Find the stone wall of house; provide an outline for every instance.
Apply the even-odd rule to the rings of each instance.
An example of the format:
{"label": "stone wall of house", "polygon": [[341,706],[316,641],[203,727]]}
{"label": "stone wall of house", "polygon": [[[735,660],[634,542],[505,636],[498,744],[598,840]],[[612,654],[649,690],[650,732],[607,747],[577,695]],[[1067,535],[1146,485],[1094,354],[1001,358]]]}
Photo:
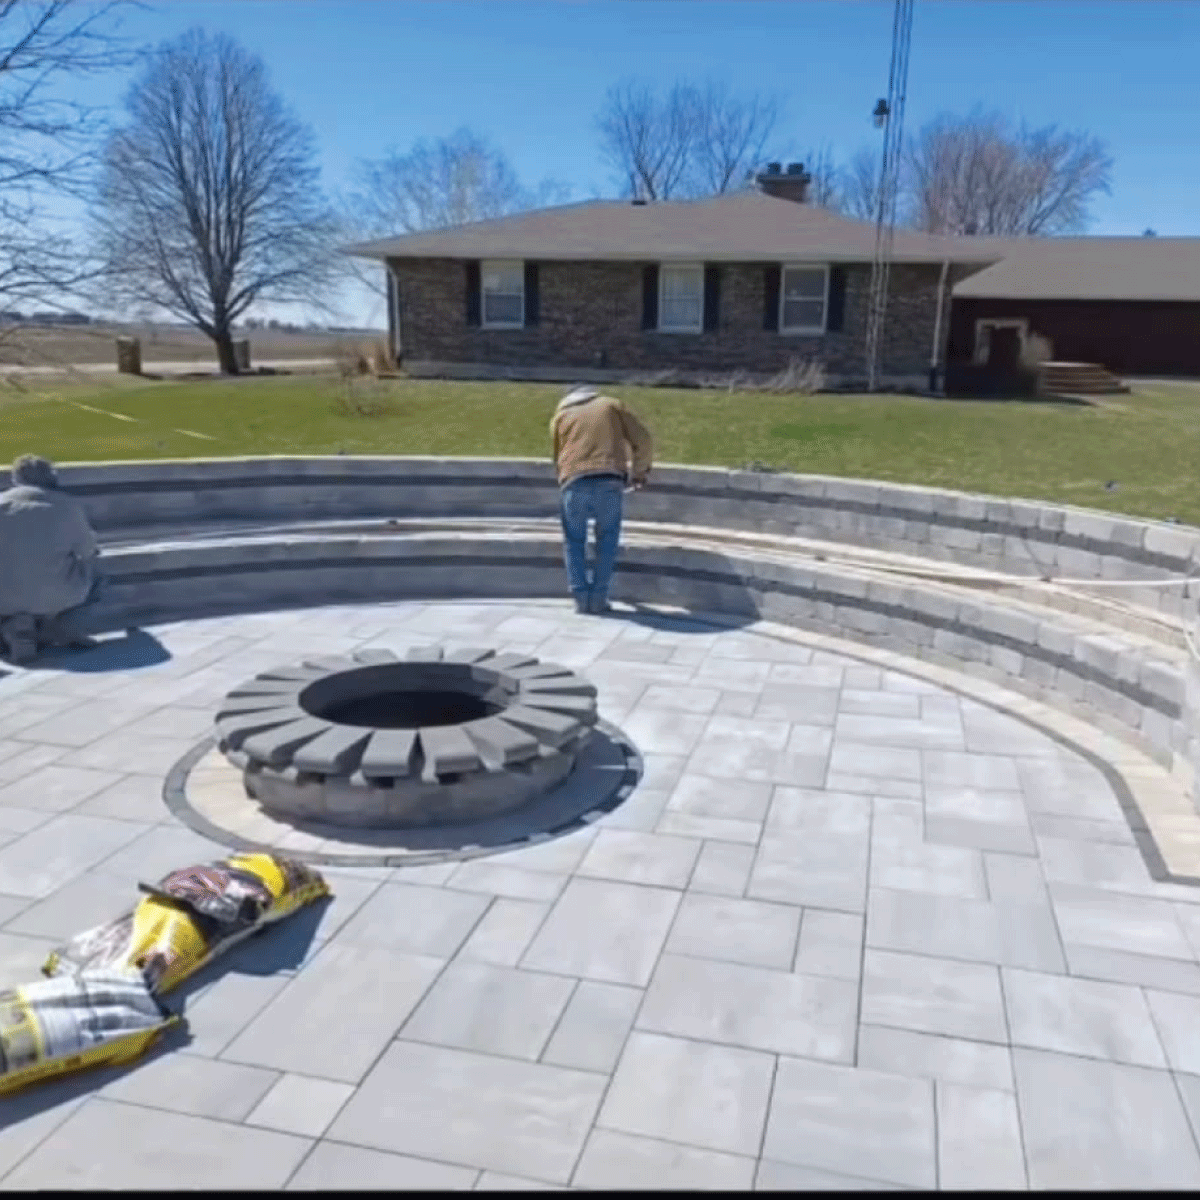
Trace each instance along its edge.
{"label": "stone wall of house", "polygon": [[[820,337],[795,336],[764,330],[764,266],[760,264],[722,264],[719,329],[690,335],[641,330],[643,264],[608,262],[544,262],[539,265],[540,320],[536,327],[514,330],[488,330],[468,325],[466,313],[466,268],[460,260],[392,260],[400,295],[402,345],[406,360],[506,367],[573,367],[650,372],[670,368],[698,371],[772,373],[786,368],[792,360],[818,359],[831,375],[853,379],[863,377],[870,278],[870,264],[847,264],[843,329]],[[881,365],[883,375],[925,375],[930,364],[940,271],[939,265],[894,265]],[[943,307],[943,343],[949,327],[949,295]]]}

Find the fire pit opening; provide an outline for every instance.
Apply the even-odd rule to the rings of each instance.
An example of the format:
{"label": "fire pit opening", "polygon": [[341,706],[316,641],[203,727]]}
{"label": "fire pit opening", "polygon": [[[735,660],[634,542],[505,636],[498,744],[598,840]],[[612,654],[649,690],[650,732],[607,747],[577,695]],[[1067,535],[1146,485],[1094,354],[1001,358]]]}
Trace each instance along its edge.
{"label": "fire pit opening", "polygon": [[503,706],[480,697],[457,691],[408,691],[379,692],[335,704],[313,714],[340,725],[386,729],[413,729],[457,725],[494,715],[502,711]]}

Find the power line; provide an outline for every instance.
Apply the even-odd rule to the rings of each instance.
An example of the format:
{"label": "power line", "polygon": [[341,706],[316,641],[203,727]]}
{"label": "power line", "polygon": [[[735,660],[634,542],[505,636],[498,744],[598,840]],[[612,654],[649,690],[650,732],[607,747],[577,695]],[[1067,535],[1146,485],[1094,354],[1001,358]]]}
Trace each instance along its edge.
{"label": "power line", "polygon": [[887,98],[878,102],[874,111],[875,121],[885,129],[877,202],[875,245],[871,279],[866,346],[868,390],[874,392],[878,385],[879,359],[886,314],[903,144],[903,131],[913,10],[913,0],[895,0],[893,23],[892,48]]}

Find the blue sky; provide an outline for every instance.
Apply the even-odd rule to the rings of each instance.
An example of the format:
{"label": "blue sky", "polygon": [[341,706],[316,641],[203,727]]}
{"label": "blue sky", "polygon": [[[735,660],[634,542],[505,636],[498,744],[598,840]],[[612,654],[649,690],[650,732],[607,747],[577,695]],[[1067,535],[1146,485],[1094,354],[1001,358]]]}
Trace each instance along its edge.
{"label": "blue sky", "polygon": [[[355,160],[469,125],[498,143],[527,182],[550,176],[570,186],[577,199],[611,191],[612,181],[597,154],[593,120],[608,87],[628,75],[668,83],[682,77],[726,79],[733,87],[780,92],[787,107],[781,130],[798,150],[827,145],[840,158],[876,141],[869,110],[886,89],[892,20],[892,0],[567,0],[527,3],[517,0],[221,0],[162,0],[125,20],[125,30],[139,40],[159,41],[196,24],[228,32],[264,58],[277,88],[317,134],[326,187],[345,187]],[[1109,142],[1115,161],[1112,195],[1098,200],[1092,233],[1137,234],[1149,225],[1163,235],[1200,234],[1200,137],[1194,54],[1200,43],[1200,2],[1145,0],[915,0],[906,125],[913,129],[943,110],[963,112],[979,104],[1031,122],[1085,129]],[[114,79],[87,88],[91,101],[119,103],[124,81]]]}

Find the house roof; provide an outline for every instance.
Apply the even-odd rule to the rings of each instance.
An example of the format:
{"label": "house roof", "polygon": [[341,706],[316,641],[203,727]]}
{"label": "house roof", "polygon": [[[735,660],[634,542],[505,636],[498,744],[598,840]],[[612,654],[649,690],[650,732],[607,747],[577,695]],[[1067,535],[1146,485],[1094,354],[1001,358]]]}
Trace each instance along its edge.
{"label": "house roof", "polygon": [[1048,238],[962,238],[992,250],[1000,261],[958,283],[952,291],[955,298],[1062,300],[1200,301],[1200,237],[1052,237]]}
{"label": "house roof", "polygon": [[[875,225],[751,190],[698,201],[670,201],[637,205],[627,201],[594,201],[554,207],[437,231],[422,232],[346,247],[348,254],[369,258],[501,258],[542,260],[769,261],[871,262],[875,251]],[[982,239],[957,239],[899,230],[894,235],[893,262],[995,263],[1000,255]]]}

